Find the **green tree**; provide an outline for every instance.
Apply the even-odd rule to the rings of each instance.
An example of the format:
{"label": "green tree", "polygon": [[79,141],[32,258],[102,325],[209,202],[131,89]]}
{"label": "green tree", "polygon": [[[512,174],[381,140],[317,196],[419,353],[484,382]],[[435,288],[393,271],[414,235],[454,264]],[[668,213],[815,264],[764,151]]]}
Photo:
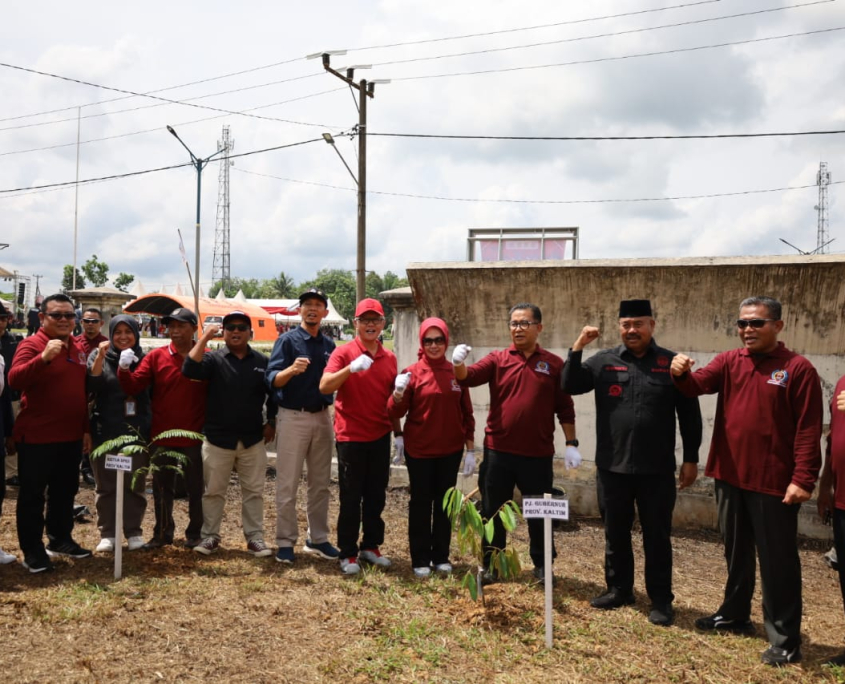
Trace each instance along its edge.
{"label": "green tree", "polygon": [[294,280],[283,271],[276,277],[265,280],[265,288],[268,293],[268,298],[292,298],[297,297],[299,293]]}
{"label": "green tree", "polygon": [[82,266],[82,271],[90,282],[93,287],[103,287],[108,280],[108,273],[109,267],[105,262],[99,261],[97,255],[93,254]]}
{"label": "green tree", "polygon": [[[73,265],[65,265],[63,268],[63,274],[61,284],[61,288],[62,292],[67,292],[74,289],[73,276]],[[81,271],[77,267],[76,272],[76,289],[86,288],[86,280]]]}
{"label": "green tree", "polygon": [[134,276],[123,272],[120,272],[113,282],[115,288],[124,292],[128,292],[128,288],[135,280]]}
{"label": "green tree", "polygon": [[339,269],[321,269],[313,280],[301,283],[300,287],[303,291],[313,287],[321,289],[331,300],[336,310],[346,319],[353,320],[356,301],[356,282],[351,272]]}

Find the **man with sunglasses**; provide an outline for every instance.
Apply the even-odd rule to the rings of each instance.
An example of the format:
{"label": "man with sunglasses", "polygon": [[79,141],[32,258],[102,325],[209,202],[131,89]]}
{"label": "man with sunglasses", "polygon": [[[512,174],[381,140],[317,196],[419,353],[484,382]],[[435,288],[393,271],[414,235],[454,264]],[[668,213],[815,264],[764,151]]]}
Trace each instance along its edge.
{"label": "man with sunglasses", "polygon": [[646,589],[652,604],[648,620],[654,624],[668,626],[673,623],[672,562],[671,528],[676,496],[675,470],[676,416],[683,444],[683,461],[678,478],[679,489],[692,485],[697,477],[698,451],[701,443],[702,423],[698,399],[684,397],[672,383],[669,368],[674,352],[657,346],[653,338],[655,324],[650,300],[623,300],[619,307],[619,330],[621,345],[598,352],[582,363],[583,349],[600,336],[600,330],[592,326],[585,326],[570,350],[563,374],[563,388],[572,395],[594,392],[596,411],[596,484],[600,510],[605,527],[605,592],[591,600],[591,607],[607,610],[634,603],[634,559],[631,534],[636,508],[642,528]]}
{"label": "man with sunglasses", "polygon": [[754,631],[749,617],[755,582],[755,547],[759,558],[766,634],[771,645],[761,656],[764,664],[778,666],[801,661],[801,572],[797,544],[797,522],[800,505],[811,497],[821,464],[822,396],[819,375],[807,359],[786,348],[777,338],[784,326],[780,302],[769,297],[752,297],[742,301],[736,326],[743,347],[718,354],[706,367],[691,374],[695,362],[684,354],[675,355],[670,370],[679,389],[688,396],[719,393],[710,451],[705,474],[714,478],[719,523],[725,546],[728,574],[723,601],[716,613],[696,620],[696,627],[705,631],[721,630],[742,633]]}
{"label": "man with sunglasses", "polygon": [[[335,430],[337,443],[339,478],[339,509],[337,531],[341,571],[347,575],[359,574],[361,561],[384,568],[391,566],[391,561],[379,552],[384,539],[385,524],[381,516],[385,505],[390,466],[390,432],[394,426],[387,413],[387,400],[392,393],[397,370],[397,358],[378,341],[386,322],[381,302],[369,297],[358,302],[355,312],[356,337],[348,343],[337,348],[329,359],[320,382],[319,391],[323,394],[337,393],[335,405]],[[362,532],[360,551],[358,541]]]}
{"label": "man with sunglasses", "polygon": [[[101,333],[103,322],[101,311],[95,307],[89,307],[83,310],[81,319],[82,333],[73,338],[88,358],[93,351],[98,349],[101,343],[109,340]],[[92,467],[87,453],[82,455],[80,473],[85,484],[94,485],[95,481]]]}
{"label": "man with sunglasses", "polygon": [[[21,410],[15,423],[13,434],[17,447],[20,485],[16,515],[19,543],[24,556],[23,565],[33,574],[53,569],[48,555],[84,558],[93,555],[72,539],[74,498],[79,488],[79,466],[81,454],[90,451],[91,441],[88,425],[88,408],[86,390],[87,357],[71,335],[76,318],[71,299],[62,293],[47,296],[41,303],[40,328],[37,333],[20,342],[9,373],[10,387],[21,392]],[[42,540],[45,524],[49,541],[46,551]]]}
{"label": "man with sunglasses", "polygon": [[[541,496],[552,491],[555,425],[555,416],[561,424],[569,450],[567,465],[577,466],[581,461],[577,451],[574,402],[560,387],[564,360],[539,346],[538,339],[543,328],[541,308],[531,303],[520,303],[510,308],[508,325],[513,344],[507,349],[492,352],[468,368],[464,363],[470,348],[462,344],[456,346],[452,358],[456,377],[462,386],[472,387],[489,384],[490,406],[485,430],[483,472],[479,477],[484,518],[490,519],[511,496],[516,485],[525,496]],[[542,582],[551,577],[551,568],[545,569],[543,519],[530,519],[528,523],[531,558],[535,566],[534,576]],[[492,542],[485,544],[485,560],[488,564],[493,549],[505,549],[506,531],[497,517]],[[484,581],[495,580],[494,572],[488,569]]]}
{"label": "man with sunglasses", "polygon": [[328,314],[328,299],[323,291],[313,287],[299,297],[301,325],[281,335],[275,343],[267,368],[266,379],[279,405],[277,417],[277,434],[285,436],[277,441],[276,478],[276,542],[278,547],[276,561],[291,565],[295,560],[294,547],[298,538],[297,490],[305,463],[307,470],[307,516],[308,532],[303,551],[328,560],[339,560],[339,551],[329,541],[328,513],[330,494],[331,465],[334,448],[334,434],[329,408],[333,402],[333,395],[320,393],[319,385],[324,369],[336,346],[332,340],[321,332],[321,324]]}
{"label": "man with sunglasses", "polygon": [[203,475],[205,487],[202,502],[203,515],[202,542],[193,548],[198,554],[209,555],[217,551],[220,543],[220,531],[230,475],[234,467],[238,474],[242,498],[242,526],[248,552],[257,557],[267,557],[273,553],[264,540],[264,511],[263,494],[267,463],[266,443],[274,439],[276,405],[264,382],[268,358],[250,347],[251,318],[243,311],[232,311],[222,319],[224,347],[205,353],[206,344],[220,332],[217,324],[208,325],[185,359],[182,371],[188,379],[208,381],[208,391],[204,431],[206,439],[202,446]]}

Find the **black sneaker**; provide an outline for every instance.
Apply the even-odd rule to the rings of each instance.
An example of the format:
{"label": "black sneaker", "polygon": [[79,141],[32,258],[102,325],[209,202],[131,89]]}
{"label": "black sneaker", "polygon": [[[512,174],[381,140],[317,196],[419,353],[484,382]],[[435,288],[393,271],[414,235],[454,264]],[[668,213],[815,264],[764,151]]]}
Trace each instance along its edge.
{"label": "black sneaker", "polygon": [[[545,571],[543,567],[535,567],[533,570],[533,576],[538,582],[541,586],[545,586]],[[554,581],[552,576],[552,582]]]}
{"label": "black sneaker", "polygon": [[800,662],[802,658],[800,647],[796,647],[790,650],[774,646],[770,646],[761,656],[761,661],[765,664],[777,667],[794,663]]}
{"label": "black sneaker", "polygon": [[26,554],[22,563],[23,567],[33,574],[39,573],[47,571],[52,571],[54,567],[45,552],[38,553]]}
{"label": "black sneaker", "polygon": [[750,619],[739,620],[727,618],[717,613],[712,615],[700,618],[695,621],[695,627],[703,631],[726,631],[738,634],[753,634],[755,630],[753,625]]}
{"label": "black sneaker", "polygon": [[47,545],[46,550],[47,555],[51,556],[63,556],[78,559],[87,558],[92,556],[92,552],[82,547],[72,539],[61,542],[52,541]]}
{"label": "black sneaker", "polygon": [[83,482],[88,485],[95,485],[96,483],[94,476],[92,471],[88,470],[82,470],[81,475]]}
{"label": "black sneaker", "polygon": [[672,625],[674,620],[674,612],[671,603],[663,604],[658,604],[656,603],[652,605],[648,618],[649,622],[655,625],[668,627]]}
{"label": "black sneaker", "polygon": [[612,610],[626,605],[630,605],[634,603],[635,599],[632,593],[626,593],[614,588],[600,596],[593,598],[590,602],[591,607],[604,610]]}

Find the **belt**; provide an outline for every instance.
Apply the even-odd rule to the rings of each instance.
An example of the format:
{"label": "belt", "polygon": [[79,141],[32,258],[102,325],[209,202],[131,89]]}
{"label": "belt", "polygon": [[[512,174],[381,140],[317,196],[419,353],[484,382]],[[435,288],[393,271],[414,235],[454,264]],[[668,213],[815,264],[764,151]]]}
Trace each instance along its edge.
{"label": "belt", "polygon": [[289,410],[300,412],[315,413],[319,413],[327,409],[329,405],[323,404],[318,406],[302,407],[282,407]]}

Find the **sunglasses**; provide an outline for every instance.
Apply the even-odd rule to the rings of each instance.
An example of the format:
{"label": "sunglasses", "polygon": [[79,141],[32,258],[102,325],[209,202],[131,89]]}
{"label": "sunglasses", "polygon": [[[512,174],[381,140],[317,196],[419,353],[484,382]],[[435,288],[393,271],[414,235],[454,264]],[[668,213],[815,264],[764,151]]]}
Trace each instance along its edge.
{"label": "sunglasses", "polygon": [[45,314],[45,315],[56,321],[63,319],[68,320],[73,320],[76,318],[76,314],[71,312],[69,313],[53,312],[49,312]]}
{"label": "sunglasses", "polygon": [[228,324],[224,327],[226,331],[232,332],[236,331],[243,332],[247,331],[249,328],[247,324]]}
{"label": "sunglasses", "polygon": [[445,344],[445,337],[440,336],[433,338],[423,338],[422,342],[424,346],[441,345]]}
{"label": "sunglasses", "polygon": [[83,318],[81,323],[88,324],[94,324],[103,322],[99,319],[85,318]]}
{"label": "sunglasses", "polygon": [[755,329],[761,329],[768,322],[772,322],[776,319],[738,319],[736,322],[738,328],[744,330],[749,326]]}

